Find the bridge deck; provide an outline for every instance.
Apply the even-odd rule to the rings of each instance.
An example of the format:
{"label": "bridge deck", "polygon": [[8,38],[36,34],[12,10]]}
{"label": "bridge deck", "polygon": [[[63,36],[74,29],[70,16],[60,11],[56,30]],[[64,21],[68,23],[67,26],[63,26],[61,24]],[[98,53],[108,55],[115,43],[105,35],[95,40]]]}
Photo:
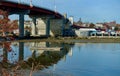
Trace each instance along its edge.
{"label": "bridge deck", "polygon": [[[9,10],[11,13],[11,11],[24,10],[29,10],[30,12],[29,11],[28,15],[39,16],[43,16],[41,15],[46,16],[44,15],[54,16],[54,18],[60,18],[64,17],[60,14],[54,11],[47,9],[39,7],[34,6],[32,7],[28,5],[15,3],[16,2],[12,2],[1,0],[0,3],[0,9],[7,10]],[[13,14],[14,14],[14,13],[13,12]]]}

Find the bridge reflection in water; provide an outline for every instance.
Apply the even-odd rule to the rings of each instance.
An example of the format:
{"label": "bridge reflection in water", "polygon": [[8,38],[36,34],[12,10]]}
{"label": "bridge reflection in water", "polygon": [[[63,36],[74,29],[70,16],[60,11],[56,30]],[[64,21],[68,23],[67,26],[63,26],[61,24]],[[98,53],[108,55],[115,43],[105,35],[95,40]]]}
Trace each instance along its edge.
{"label": "bridge reflection in water", "polygon": [[[70,45],[62,43],[63,44],[57,43],[41,42],[24,42],[26,43],[22,42],[3,42],[5,43],[0,43],[0,70],[1,68],[0,72],[2,76],[3,76],[2,73],[3,75],[3,70],[5,70],[7,74],[8,73],[22,71],[27,70],[28,72],[29,73],[25,72],[28,74],[32,74],[34,72],[32,71],[38,70],[42,70],[40,69],[47,68],[49,66],[51,66],[57,63],[59,60],[64,59],[64,58],[69,51],[70,49]],[[62,49],[58,51],[42,50],[36,50],[38,49],[33,50],[29,49],[32,47],[62,47]],[[24,73],[23,75],[25,75]]]}

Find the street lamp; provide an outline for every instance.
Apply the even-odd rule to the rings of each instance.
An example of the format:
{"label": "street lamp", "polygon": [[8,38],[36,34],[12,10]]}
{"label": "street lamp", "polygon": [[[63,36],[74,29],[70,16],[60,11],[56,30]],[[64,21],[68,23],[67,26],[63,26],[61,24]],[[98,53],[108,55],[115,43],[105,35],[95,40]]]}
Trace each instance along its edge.
{"label": "street lamp", "polygon": [[[33,7],[32,0],[30,0],[30,7]],[[18,4],[22,3],[21,2],[21,0],[18,0]]]}
{"label": "street lamp", "polygon": [[30,7],[33,7],[32,2],[32,0],[30,0]]}

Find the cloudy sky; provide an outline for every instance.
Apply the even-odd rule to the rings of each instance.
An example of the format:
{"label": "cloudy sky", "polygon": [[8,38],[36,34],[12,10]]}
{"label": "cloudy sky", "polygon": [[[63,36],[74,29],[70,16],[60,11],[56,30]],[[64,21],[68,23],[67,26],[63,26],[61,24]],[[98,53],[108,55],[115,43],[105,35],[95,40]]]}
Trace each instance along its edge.
{"label": "cloudy sky", "polygon": [[[55,10],[55,5],[56,7],[57,12],[60,12],[62,14],[67,13],[68,18],[69,16],[73,16],[74,17],[74,21],[78,21],[81,18],[83,22],[94,22],[94,23],[98,22],[102,22],[107,21],[105,22],[113,21],[117,21],[115,22],[120,23],[120,0],[32,0],[33,5],[46,8],[53,10]],[[29,4],[30,2],[30,0],[19,0],[22,2],[20,3],[25,3]],[[18,0],[8,0],[10,1],[14,1],[18,2]]]}

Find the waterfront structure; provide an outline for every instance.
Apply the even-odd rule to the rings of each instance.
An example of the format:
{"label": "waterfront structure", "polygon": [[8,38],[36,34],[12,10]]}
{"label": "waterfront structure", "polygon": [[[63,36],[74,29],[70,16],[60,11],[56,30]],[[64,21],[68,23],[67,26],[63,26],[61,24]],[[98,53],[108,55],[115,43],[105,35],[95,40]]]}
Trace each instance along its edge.
{"label": "waterfront structure", "polygon": [[[24,25],[25,27],[23,28],[27,27],[31,28],[31,32],[30,30],[31,36],[41,36],[46,35],[47,26],[46,25],[47,21],[46,23],[46,19],[39,18],[37,19],[36,20],[36,28],[35,26],[33,22],[34,21],[25,21]],[[49,35],[54,37],[57,36],[62,36],[62,30],[61,32],[62,28],[62,24],[63,20],[59,19],[51,19],[50,21],[50,25],[49,30],[50,28]],[[65,30],[70,29],[70,24],[71,24],[69,21],[65,23],[64,27],[64,31],[63,36],[65,34]],[[27,30],[26,28],[25,30]]]}
{"label": "waterfront structure", "polygon": [[96,23],[95,26],[95,28],[102,28],[103,27],[103,23]]}
{"label": "waterfront structure", "polygon": [[[120,26],[118,23],[117,25],[115,21],[111,22],[99,23],[94,24],[92,23],[88,24],[90,23],[83,23],[80,21],[76,22],[78,23],[73,24],[72,29],[74,29],[77,36],[80,37],[86,37],[93,36],[91,37],[95,36],[94,37],[98,36],[103,37],[110,36],[108,37],[112,36],[110,37],[116,36],[114,37],[119,36],[120,36],[120,31],[119,33],[120,28],[119,30]],[[84,32],[82,31],[81,35],[80,33],[80,29],[84,29],[85,28],[93,28],[97,31],[90,30],[92,31],[88,31],[90,32],[84,30]]]}
{"label": "waterfront structure", "polygon": [[86,37],[90,36],[90,32],[93,32],[97,30],[93,28],[81,28],[77,30],[75,30],[76,35],[79,37]]}
{"label": "waterfront structure", "polygon": [[39,34],[37,32],[37,26],[36,28],[37,24],[37,18],[39,21],[39,19],[43,20],[43,21],[45,25],[46,31],[45,29],[45,34],[46,36],[50,36],[50,29],[54,29],[54,28],[56,29],[51,31],[53,32],[57,32],[53,35],[55,36],[58,35],[62,36],[64,33],[64,29],[69,27],[66,26],[69,26],[69,22],[67,18],[64,17],[64,16],[57,12],[47,9],[39,7],[35,7],[35,6],[32,7],[24,4],[20,4],[12,2],[2,0],[1,2],[0,0],[0,9],[7,12],[9,15],[16,14],[20,15],[19,16],[19,36],[20,38],[24,37],[24,15],[26,15],[26,14],[30,16],[31,19],[32,17],[32,22],[34,26],[34,28],[33,28],[35,31],[31,33],[35,35]]}

